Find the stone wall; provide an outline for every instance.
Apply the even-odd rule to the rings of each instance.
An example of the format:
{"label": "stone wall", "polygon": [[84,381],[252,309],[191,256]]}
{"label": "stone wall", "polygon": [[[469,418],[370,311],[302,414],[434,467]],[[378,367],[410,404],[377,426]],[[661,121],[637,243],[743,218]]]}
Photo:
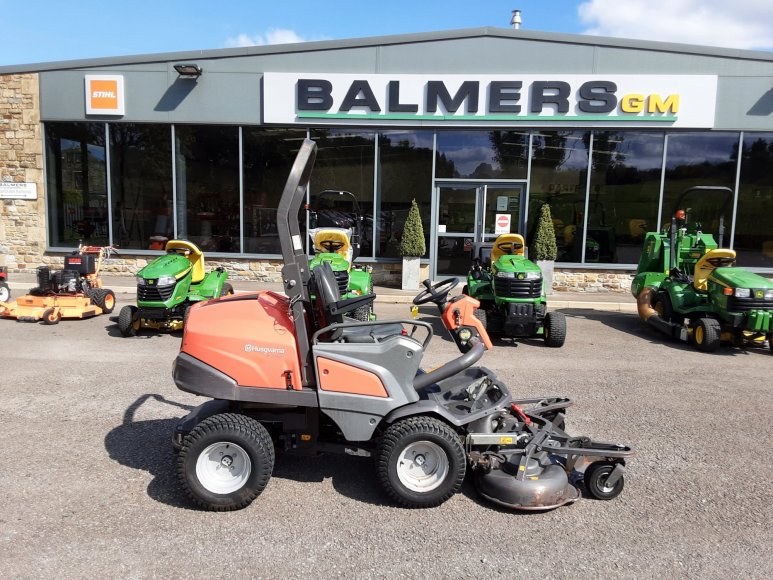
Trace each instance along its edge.
{"label": "stone wall", "polygon": [[590,271],[568,270],[558,270],[554,271],[553,284],[553,292],[593,292],[616,293],[630,293],[631,285],[635,271],[622,270],[594,270]]}
{"label": "stone wall", "polygon": [[39,109],[39,87],[37,74],[16,74],[12,75],[0,75],[0,182],[36,183],[38,200],[0,200],[0,254],[4,255],[6,264],[11,271],[33,269],[43,262],[46,244],[45,221],[45,194],[43,168],[43,148]]}

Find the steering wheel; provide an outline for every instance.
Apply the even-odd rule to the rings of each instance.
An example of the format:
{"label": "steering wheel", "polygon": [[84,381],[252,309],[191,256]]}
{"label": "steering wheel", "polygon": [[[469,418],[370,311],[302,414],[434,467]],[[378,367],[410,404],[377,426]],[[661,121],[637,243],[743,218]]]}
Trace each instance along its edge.
{"label": "steering wheel", "polygon": [[432,302],[440,306],[446,301],[449,292],[458,285],[458,279],[454,278],[450,278],[439,282],[432,285],[428,279],[423,282],[426,289],[419,293],[413,300],[413,305],[421,305]]}
{"label": "steering wheel", "polygon": [[497,244],[497,247],[508,255],[513,253],[514,250],[519,250],[523,247],[521,243],[507,242],[504,242]]}

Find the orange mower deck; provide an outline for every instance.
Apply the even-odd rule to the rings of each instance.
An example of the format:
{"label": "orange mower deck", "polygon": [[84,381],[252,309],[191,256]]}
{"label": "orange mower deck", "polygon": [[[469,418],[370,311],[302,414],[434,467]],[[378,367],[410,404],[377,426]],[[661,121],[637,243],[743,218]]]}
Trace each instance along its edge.
{"label": "orange mower deck", "polygon": [[[28,294],[17,298],[14,302],[4,303],[0,302],[0,317],[7,318],[15,318],[20,321],[27,321],[36,322],[41,320],[47,324],[56,324],[63,318],[74,318],[79,319],[88,318],[102,314],[104,310],[92,302],[90,298],[82,294],[76,295],[57,295],[37,296]],[[105,299],[113,303],[106,305],[110,311],[114,305],[114,297],[108,295]]]}

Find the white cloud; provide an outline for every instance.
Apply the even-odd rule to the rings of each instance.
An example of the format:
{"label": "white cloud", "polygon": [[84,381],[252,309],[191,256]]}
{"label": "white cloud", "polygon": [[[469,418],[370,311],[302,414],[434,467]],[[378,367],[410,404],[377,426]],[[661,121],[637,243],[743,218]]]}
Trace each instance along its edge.
{"label": "white cloud", "polygon": [[288,29],[270,29],[265,35],[259,34],[253,36],[243,33],[235,37],[228,38],[225,43],[226,47],[239,47],[296,43],[305,42],[306,40],[298,35],[295,31]]}
{"label": "white cloud", "polygon": [[773,49],[773,3],[769,0],[589,0],[579,4],[578,13],[582,24],[588,27],[584,30],[585,34],[747,49]]}

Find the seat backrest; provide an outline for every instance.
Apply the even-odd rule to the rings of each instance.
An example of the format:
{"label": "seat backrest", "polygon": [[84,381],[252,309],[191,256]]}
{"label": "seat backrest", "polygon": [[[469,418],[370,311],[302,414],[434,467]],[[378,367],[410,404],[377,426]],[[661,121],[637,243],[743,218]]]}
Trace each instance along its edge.
{"label": "seat backrest", "polygon": [[[338,228],[320,228],[314,233],[313,240],[315,251],[319,253],[336,253],[344,257],[347,261],[351,261],[351,246],[349,236],[346,230]],[[330,249],[329,243],[332,243],[335,249]]]}
{"label": "seat backrest", "polygon": [[192,278],[191,282],[195,284],[200,282],[205,278],[204,256],[200,249],[194,244],[186,240],[169,240],[166,245],[165,249],[166,253],[178,253],[185,256],[191,264],[192,268]]}
{"label": "seat backrest", "polygon": [[[523,256],[525,252],[525,242],[522,235],[510,233],[512,234],[502,234],[496,238],[492,251],[491,258],[492,263],[496,262],[501,257],[504,255],[518,255]],[[509,251],[500,247],[500,245],[506,245],[509,244],[512,249]]]}
{"label": "seat backrest", "polygon": [[344,322],[342,313],[335,315],[331,313],[331,309],[341,299],[337,281],[335,275],[329,262],[323,262],[312,270],[312,279],[314,290],[313,292],[318,302],[318,309],[324,319],[319,328],[333,324]]}
{"label": "seat backrest", "polygon": [[708,288],[707,283],[708,278],[714,269],[718,267],[732,267],[735,263],[736,253],[733,249],[712,249],[702,256],[698,261],[695,266],[693,284],[695,289],[701,291],[707,291]]}

